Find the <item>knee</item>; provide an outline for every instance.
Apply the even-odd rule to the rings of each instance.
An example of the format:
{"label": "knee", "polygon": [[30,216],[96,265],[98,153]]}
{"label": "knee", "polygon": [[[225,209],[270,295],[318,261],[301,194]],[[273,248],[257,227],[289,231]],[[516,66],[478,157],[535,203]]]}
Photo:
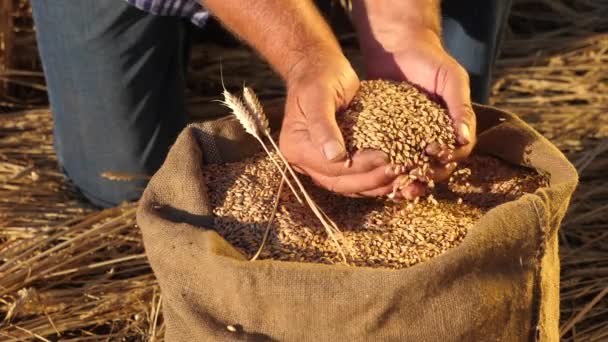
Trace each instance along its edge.
{"label": "knee", "polygon": [[78,193],[82,195],[87,201],[96,206],[102,208],[107,208],[116,206],[124,202],[131,202],[136,201],[140,198],[147,183],[144,179],[134,179],[129,180],[111,175],[86,174],[78,173],[78,177],[73,177],[70,172],[64,169],[64,172]]}
{"label": "knee", "polygon": [[152,172],[143,168],[138,168],[131,165],[122,165],[110,162],[102,162],[98,160],[78,160],[69,156],[64,155],[59,158],[61,162],[61,168],[71,184],[84,198],[97,207],[106,208],[115,206],[123,202],[130,202],[137,201],[141,196],[149,178]]}

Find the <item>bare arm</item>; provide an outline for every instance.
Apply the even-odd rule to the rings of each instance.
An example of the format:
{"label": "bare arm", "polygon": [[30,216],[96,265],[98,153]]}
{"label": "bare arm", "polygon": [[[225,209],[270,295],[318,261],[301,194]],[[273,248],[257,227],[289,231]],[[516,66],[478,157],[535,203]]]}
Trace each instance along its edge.
{"label": "bare arm", "polygon": [[254,1],[232,0],[205,0],[204,5],[230,30],[257,50],[274,68],[281,75],[284,80],[289,81],[294,68],[302,62],[309,63],[313,60],[318,60],[321,55],[334,54],[341,54],[341,49],[333,33],[318,11],[313,2],[309,0],[258,0]]}
{"label": "bare arm", "polygon": [[[405,31],[410,31],[414,28],[423,28],[435,32],[438,36],[441,30],[440,23],[440,0],[353,0],[353,20],[359,34],[359,39],[364,47],[369,47],[369,44],[379,43],[383,45],[390,43],[405,43],[402,41],[395,41],[399,37],[403,37]],[[394,47],[392,46],[385,46],[388,48]],[[364,51],[368,49],[363,48]]]}
{"label": "bare arm", "polygon": [[359,83],[358,77],[343,54],[335,36],[311,0],[204,0],[204,5],[229,29],[259,52],[273,67],[287,83],[287,97],[280,139],[280,146],[287,159],[301,171],[309,175],[317,183],[332,191],[348,195],[377,196],[388,194],[395,176],[385,172],[387,157],[380,151],[369,151],[353,156],[352,167],[345,167],[344,160],[346,153],[343,138],[335,120],[335,112],[347,106],[358,89]]}

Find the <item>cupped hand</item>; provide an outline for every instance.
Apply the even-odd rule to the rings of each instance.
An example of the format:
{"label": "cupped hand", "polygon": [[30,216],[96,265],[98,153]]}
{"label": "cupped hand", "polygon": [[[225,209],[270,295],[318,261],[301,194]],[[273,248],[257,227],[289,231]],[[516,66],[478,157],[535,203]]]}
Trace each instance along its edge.
{"label": "cupped hand", "polygon": [[284,118],[280,136],[280,147],[287,160],[295,166],[297,170],[310,176],[315,183],[331,191],[349,196],[368,196],[372,197],[388,195],[392,190],[392,184],[396,176],[388,165],[388,157],[381,151],[360,151],[351,156],[352,162],[347,163],[347,154],[343,138],[336,122],[336,114],[345,109],[353,98],[359,86],[359,79],[344,55],[340,54],[317,55],[315,59],[303,60],[293,68],[287,81],[287,95]]}
{"label": "cupped hand", "polygon": [[[405,30],[395,35],[383,40],[383,44],[376,44],[374,48],[364,51],[369,79],[379,78],[397,80],[406,80],[420,87],[428,93],[431,97],[444,103],[452,120],[457,138],[456,150],[448,154],[446,147],[431,144],[426,153],[433,157],[434,162],[430,177],[436,182],[447,179],[457,166],[456,162],[464,159],[469,156],[475,144],[476,124],[475,115],[471,105],[469,79],[466,70],[452,57],[444,50],[439,37],[435,31],[423,28]],[[404,196],[409,199],[422,195],[426,192],[426,185],[418,182],[404,188],[402,192]]]}

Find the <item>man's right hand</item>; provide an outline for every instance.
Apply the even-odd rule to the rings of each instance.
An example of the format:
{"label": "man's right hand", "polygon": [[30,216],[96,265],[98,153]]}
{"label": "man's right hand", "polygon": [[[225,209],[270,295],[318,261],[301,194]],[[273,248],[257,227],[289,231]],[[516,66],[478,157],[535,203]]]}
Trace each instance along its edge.
{"label": "man's right hand", "polygon": [[343,139],[335,121],[336,112],[346,107],[358,89],[359,81],[354,71],[342,53],[340,46],[331,29],[318,11],[312,0],[258,0],[253,7],[251,2],[239,0],[204,0],[205,6],[227,27],[257,50],[273,67],[287,83],[288,95],[280,141],[281,149],[287,158],[301,172],[308,174],[318,184],[332,191],[347,195],[380,196],[390,193],[394,175],[385,173],[387,158],[383,153],[375,151],[361,152],[352,157],[351,167],[345,167],[345,153]]}
{"label": "man's right hand", "polygon": [[352,156],[352,164],[348,168],[345,163],[347,157],[343,138],[336,122],[335,115],[345,109],[353,98],[359,86],[359,79],[349,63],[341,53],[331,52],[325,54],[315,51],[314,56],[303,58],[292,68],[287,79],[288,92],[280,140],[281,150],[289,161],[296,166],[299,171],[309,175],[315,183],[331,191],[350,196],[383,196],[392,192],[392,183],[396,176],[388,165],[388,156],[380,151],[361,151]]}

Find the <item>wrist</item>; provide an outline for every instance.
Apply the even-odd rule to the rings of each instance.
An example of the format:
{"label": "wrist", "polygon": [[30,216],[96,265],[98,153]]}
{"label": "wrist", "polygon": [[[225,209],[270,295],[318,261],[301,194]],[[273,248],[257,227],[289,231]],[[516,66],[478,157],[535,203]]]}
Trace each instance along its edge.
{"label": "wrist", "polygon": [[359,41],[364,55],[367,50],[376,50],[395,51],[411,45],[411,42],[423,39],[441,45],[440,34],[440,12],[438,0],[353,0],[353,20],[358,33]]}
{"label": "wrist", "polygon": [[373,55],[379,53],[396,53],[419,48],[423,44],[427,45],[428,44],[443,48],[443,44],[440,35],[433,30],[423,27],[407,27],[392,35],[388,35],[383,38],[372,38],[371,40],[365,41],[360,39],[361,48],[364,55]]}
{"label": "wrist", "polygon": [[405,25],[419,27],[423,27],[435,31],[438,35],[440,32],[440,0],[353,0],[353,18],[356,26],[367,23],[371,27],[373,31],[383,31],[388,29]]}
{"label": "wrist", "polygon": [[339,47],[337,49],[333,48],[325,48],[311,49],[307,52],[299,53],[295,59],[291,62],[285,79],[288,89],[296,85],[304,83],[308,81],[314,82],[340,70],[348,70],[353,72],[349,62],[344,55]]}

